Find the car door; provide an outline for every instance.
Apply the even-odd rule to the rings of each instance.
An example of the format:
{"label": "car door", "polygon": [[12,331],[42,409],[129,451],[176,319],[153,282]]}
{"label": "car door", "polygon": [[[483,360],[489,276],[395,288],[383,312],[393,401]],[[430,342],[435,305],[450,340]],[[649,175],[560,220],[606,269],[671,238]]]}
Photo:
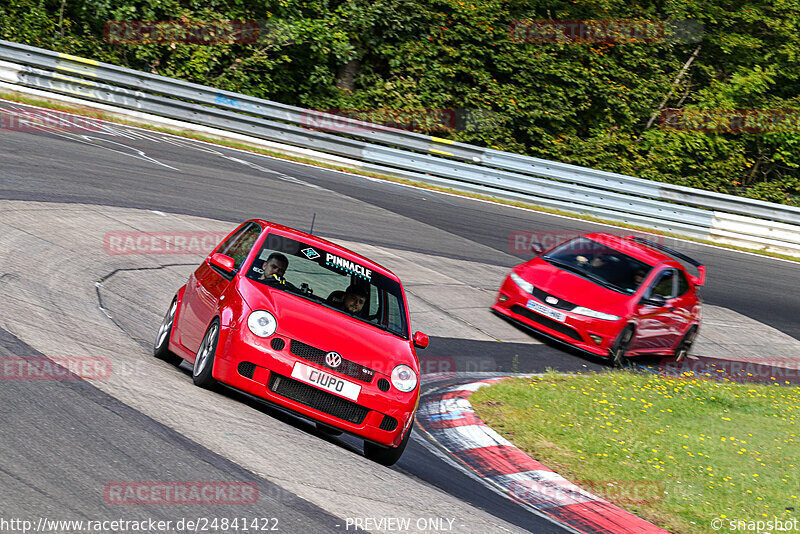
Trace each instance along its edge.
{"label": "car door", "polygon": [[183,301],[183,311],[184,321],[181,327],[181,343],[192,352],[197,351],[207,328],[219,309],[224,303],[225,294],[236,272],[240,269],[261,231],[261,227],[255,223],[249,223],[223,242],[214,252],[234,258],[234,273],[228,273],[211,264],[208,258],[197,268],[188,281]]}
{"label": "car door", "polygon": [[[637,318],[636,335],[630,349],[641,352],[650,352],[661,351],[673,345],[679,332],[677,328],[679,322],[676,307],[677,271],[673,268],[664,268],[655,277],[644,294],[644,298],[638,303],[636,312]],[[663,305],[658,305],[648,302],[648,299],[660,297],[664,299]]]}
{"label": "car door", "polygon": [[672,308],[671,317],[674,334],[672,342],[668,347],[672,348],[677,344],[687,330],[696,313],[697,299],[694,293],[690,289],[690,285],[684,272],[680,269],[676,270],[677,280],[677,289],[675,298],[670,303]]}

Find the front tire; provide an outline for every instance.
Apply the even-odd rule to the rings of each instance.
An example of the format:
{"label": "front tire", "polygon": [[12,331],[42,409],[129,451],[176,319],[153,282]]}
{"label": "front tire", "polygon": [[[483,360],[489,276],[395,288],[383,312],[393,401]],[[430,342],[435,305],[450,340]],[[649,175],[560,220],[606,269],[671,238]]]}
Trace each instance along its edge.
{"label": "front tire", "polygon": [[166,314],[163,319],[154,343],[153,356],[176,366],[182,362],[182,358],[169,350],[169,340],[171,336],[178,304],[176,295],[173,300]]}
{"label": "front tire", "polygon": [[378,445],[367,441],[364,442],[364,453],[365,457],[372,461],[388,467],[394,465],[401,457],[409,441],[413,428],[413,421],[399,445],[395,448]]}
{"label": "front tire", "polygon": [[219,337],[219,322],[216,318],[209,327],[198,349],[192,372],[194,385],[208,389],[212,387],[217,383],[213,376],[213,369],[216,350]]}
{"label": "front tire", "polygon": [[619,368],[624,366],[628,361],[626,354],[628,348],[634,336],[634,328],[631,324],[624,328],[615,341],[609,352],[609,357],[614,367]]}

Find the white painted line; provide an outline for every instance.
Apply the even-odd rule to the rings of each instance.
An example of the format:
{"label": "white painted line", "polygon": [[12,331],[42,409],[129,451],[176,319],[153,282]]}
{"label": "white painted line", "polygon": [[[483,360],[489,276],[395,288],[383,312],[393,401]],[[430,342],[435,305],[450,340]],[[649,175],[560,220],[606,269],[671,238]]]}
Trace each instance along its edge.
{"label": "white painted line", "polygon": [[513,446],[511,443],[491,428],[485,425],[468,425],[448,428],[436,431],[437,436],[441,436],[442,439],[452,445],[451,451],[461,451],[501,445],[509,446]]}
{"label": "white painted line", "polygon": [[461,398],[449,398],[423,403],[418,410],[418,413],[427,416],[451,413],[456,411],[463,412],[473,412],[472,405],[467,399]]}
{"label": "white painted line", "polygon": [[474,392],[481,388],[486,387],[492,385],[492,382],[483,381],[481,382],[476,382],[469,384],[461,385],[448,389],[448,391],[467,391]]}

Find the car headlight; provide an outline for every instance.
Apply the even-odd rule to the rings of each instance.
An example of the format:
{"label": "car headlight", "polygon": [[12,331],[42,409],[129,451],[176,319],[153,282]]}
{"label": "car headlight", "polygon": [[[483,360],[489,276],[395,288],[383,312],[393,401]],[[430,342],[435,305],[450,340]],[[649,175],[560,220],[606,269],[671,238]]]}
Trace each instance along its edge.
{"label": "car headlight", "polygon": [[528,293],[532,294],[534,290],[534,285],[526,281],[515,272],[512,271],[509,276],[520,288]]}
{"label": "car headlight", "polygon": [[579,306],[570,311],[573,313],[594,318],[611,321],[619,320],[621,317],[614,315],[608,314],[587,308],[585,307]]}
{"label": "car headlight", "polygon": [[277,328],[277,319],[270,313],[263,310],[256,310],[249,315],[247,323],[250,330],[256,336],[264,338],[268,337],[274,334]]}
{"label": "car headlight", "polygon": [[417,375],[409,366],[402,364],[395,367],[392,372],[391,377],[392,384],[401,392],[411,392],[417,385]]}

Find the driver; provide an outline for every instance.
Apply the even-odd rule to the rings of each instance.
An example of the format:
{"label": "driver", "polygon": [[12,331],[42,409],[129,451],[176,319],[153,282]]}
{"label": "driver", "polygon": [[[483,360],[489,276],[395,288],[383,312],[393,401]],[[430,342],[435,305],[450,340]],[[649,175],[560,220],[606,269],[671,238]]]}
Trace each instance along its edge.
{"label": "driver", "polygon": [[263,272],[258,280],[277,281],[282,284],[286,283],[284,276],[289,264],[288,259],[285,255],[274,251],[262,265]]}
{"label": "driver", "polygon": [[362,310],[368,298],[368,293],[365,287],[355,284],[351,284],[346,290],[339,307],[343,311],[355,315],[359,314]]}

